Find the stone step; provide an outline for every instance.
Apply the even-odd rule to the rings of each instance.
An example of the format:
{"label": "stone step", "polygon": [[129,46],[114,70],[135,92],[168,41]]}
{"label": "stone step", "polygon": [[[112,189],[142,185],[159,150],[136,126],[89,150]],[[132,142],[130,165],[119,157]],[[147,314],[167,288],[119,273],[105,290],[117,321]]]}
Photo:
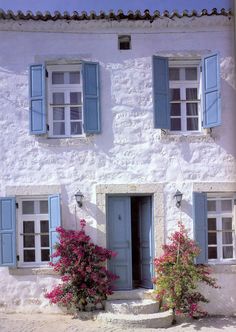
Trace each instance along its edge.
{"label": "stone step", "polygon": [[142,314],[148,314],[157,313],[159,309],[159,303],[150,299],[145,299],[143,300],[112,300],[106,301],[105,307],[105,311],[110,313],[123,314],[131,314],[135,315]]}
{"label": "stone step", "polygon": [[129,300],[146,299],[151,298],[151,294],[153,293],[153,289],[149,289],[137,288],[139,289],[135,289],[127,291],[114,291],[114,293],[108,297],[108,300]]}
{"label": "stone step", "polygon": [[105,313],[100,313],[97,317],[98,320],[103,322],[108,323],[125,328],[167,328],[171,326],[172,324],[173,319],[173,315],[171,311],[167,311],[165,312],[161,312],[149,314],[129,315],[125,314]]}

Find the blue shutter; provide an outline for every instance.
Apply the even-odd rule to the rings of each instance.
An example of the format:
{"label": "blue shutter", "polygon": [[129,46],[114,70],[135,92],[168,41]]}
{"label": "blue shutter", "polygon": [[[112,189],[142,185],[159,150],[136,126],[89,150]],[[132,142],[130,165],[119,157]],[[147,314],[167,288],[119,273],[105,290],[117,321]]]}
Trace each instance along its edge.
{"label": "blue shutter", "polygon": [[154,110],[154,128],[166,129],[170,129],[170,115],[169,92],[169,76],[168,59],[163,57],[153,56],[153,88]]}
{"label": "blue shutter", "polygon": [[92,134],[96,134],[101,132],[100,98],[99,97],[99,67],[98,63],[84,62],[83,65],[83,91],[84,113],[84,129],[85,133]]}
{"label": "blue shutter", "polygon": [[203,264],[207,263],[208,259],[208,252],[207,254],[208,246],[208,239],[207,218],[207,197],[205,193],[194,192],[193,195],[193,211],[194,233],[194,237],[201,250],[200,254],[196,259],[196,263],[199,264]]}
{"label": "blue shutter", "polygon": [[56,229],[57,227],[61,226],[61,218],[60,199],[60,195],[58,194],[54,194],[56,195],[51,195],[48,197],[49,215],[49,223],[50,243],[50,253],[51,255],[54,251],[54,246],[57,241],[58,241]]}
{"label": "blue shutter", "polygon": [[0,198],[0,266],[8,266],[12,267],[16,266],[16,221],[15,214],[16,216],[15,209],[16,207],[15,198]]}
{"label": "blue shutter", "polygon": [[221,114],[220,81],[219,58],[218,54],[213,54],[206,56],[203,60],[203,85],[202,83],[203,91],[203,128],[210,128],[215,127],[221,125]]}
{"label": "blue shutter", "polygon": [[38,65],[31,65],[29,72],[29,85],[30,107],[30,134],[38,135],[39,134],[46,134],[46,123],[45,100],[45,67],[40,64]]}

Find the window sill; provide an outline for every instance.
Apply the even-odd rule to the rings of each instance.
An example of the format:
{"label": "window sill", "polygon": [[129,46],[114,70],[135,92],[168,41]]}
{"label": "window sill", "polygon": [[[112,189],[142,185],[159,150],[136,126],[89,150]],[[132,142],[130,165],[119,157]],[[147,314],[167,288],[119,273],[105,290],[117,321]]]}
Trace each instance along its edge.
{"label": "window sill", "polygon": [[93,142],[94,136],[95,135],[91,135],[80,137],[65,137],[59,138],[49,137],[46,135],[37,137],[35,136],[38,141],[38,143],[43,145],[46,146],[75,146],[83,144],[87,145],[88,144]]}
{"label": "window sill", "polygon": [[160,138],[162,141],[173,142],[186,142],[190,143],[201,142],[213,142],[214,140],[214,138],[212,136],[210,131],[206,129],[205,129],[201,132],[184,133],[182,132],[178,133],[169,131],[170,130],[161,130],[161,133]]}
{"label": "window sill", "polygon": [[25,275],[48,275],[57,276],[58,274],[58,273],[54,271],[51,267],[36,267],[32,268],[28,267],[21,267],[19,268],[9,268],[9,274],[12,275],[24,276]]}
{"label": "window sill", "polygon": [[227,274],[236,274],[236,262],[235,260],[231,260],[233,261],[230,261],[222,263],[221,262],[217,263],[213,263],[209,262],[208,265],[212,271],[213,273],[220,274],[222,273]]}

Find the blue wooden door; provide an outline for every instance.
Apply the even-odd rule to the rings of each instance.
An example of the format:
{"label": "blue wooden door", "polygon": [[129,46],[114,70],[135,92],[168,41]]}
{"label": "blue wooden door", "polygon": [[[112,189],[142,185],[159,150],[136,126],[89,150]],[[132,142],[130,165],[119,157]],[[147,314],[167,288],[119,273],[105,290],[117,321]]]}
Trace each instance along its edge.
{"label": "blue wooden door", "polygon": [[139,208],[139,216],[140,238],[140,275],[141,279],[140,282],[140,286],[146,288],[152,288],[152,283],[151,281],[153,273],[152,243],[152,220],[151,201],[151,197],[142,197],[140,201]]}
{"label": "blue wooden door", "polygon": [[127,290],[132,289],[132,263],[131,250],[132,246],[131,241],[131,216],[130,197],[124,196],[117,196],[113,197],[108,197],[108,220],[107,224],[108,234],[108,247],[117,253],[117,256],[109,262],[109,269],[114,273],[120,277],[114,284],[116,290]]}

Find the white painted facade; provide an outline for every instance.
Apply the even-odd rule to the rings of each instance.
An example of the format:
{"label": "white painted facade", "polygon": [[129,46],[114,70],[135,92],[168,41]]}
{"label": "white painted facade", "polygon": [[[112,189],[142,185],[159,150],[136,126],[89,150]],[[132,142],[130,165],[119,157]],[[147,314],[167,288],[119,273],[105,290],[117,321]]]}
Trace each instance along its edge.
{"label": "white painted facade", "polygon": [[[105,194],[114,193],[150,193],[155,195],[154,214],[156,254],[160,254],[161,246],[171,232],[176,229],[178,220],[183,220],[192,235],[193,231],[192,212],[192,191],[204,190],[210,192],[236,192],[236,132],[234,50],[233,24],[228,17],[220,16],[211,17],[189,18],[159,19],[151,23],[147,21],[129,21],[111,22],[107,21],[53,22],[0,20],[0,114],[1,132],[0,167],[1,171],[0,196],[10,196],[45,195],[57,192],[61,193],[62,203],[62,224],[64,228],[79,229],[79,218],[85,218],[88,224],[87,228],[94,241],[106,245],[106,213]],[[28,69],[30,64],[51,60],[67,61],[78,60],[96,61],[100,66],[102,133],[80,138],[58,139],[29,135]],[[219,52],[220,60],[222,110],[222,125],[210,131],[205,130],[198,134],[190,135],[165,133],[153,127],[152,68],[152,56],[157,55],[173,57],[200,57],[212,52]],[[0,309],[4,311],[31,311],[50,312],[59,310],[49,305],[42,293],[57,281],[57,277],[42,269],[16,269],[0,268]],[[210,303],[207,307],[208,313],[219,314],[235,314],[236,288],[236,261],[235,264],[213,266],[221,288],[220,290],[210,290]],[[131,35],[131,50],[118,50],[118,34]],[[181,209],[176,208],[173,196],[178,188],[184,194]],[[74,194],[80,189],[84,196],[84,203],[81,209],[76,206]]]}

